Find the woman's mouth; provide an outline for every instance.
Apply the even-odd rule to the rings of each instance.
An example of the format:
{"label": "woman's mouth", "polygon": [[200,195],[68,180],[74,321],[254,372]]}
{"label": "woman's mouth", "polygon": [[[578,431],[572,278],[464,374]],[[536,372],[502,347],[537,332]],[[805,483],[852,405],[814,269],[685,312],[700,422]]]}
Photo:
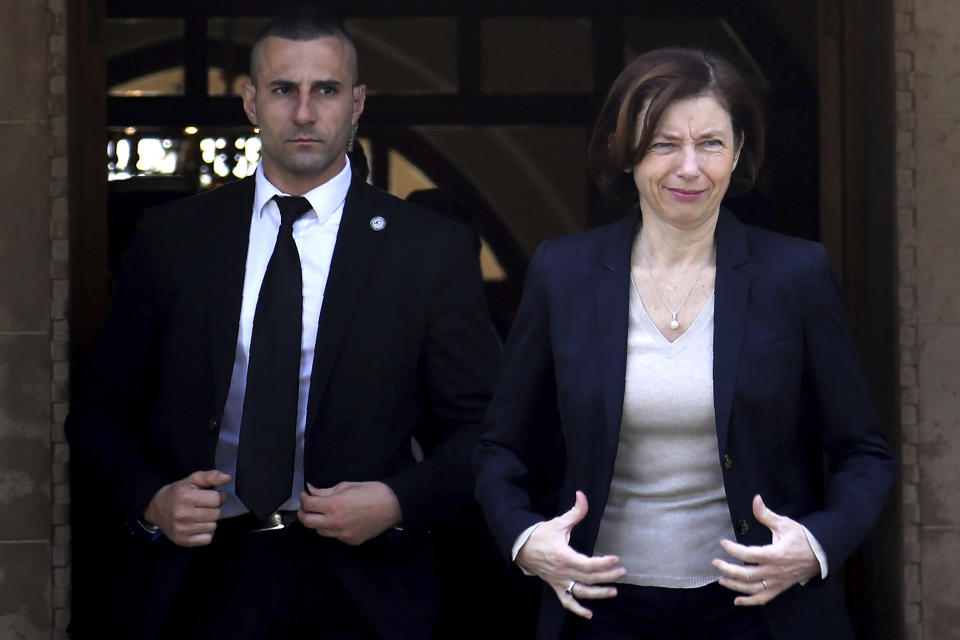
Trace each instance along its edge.
{"label": "woman's mouth", "polygon": [[681,201],[688,202],[694,201],[700,198],[707,190],[695,190],[672,188],[667,188],[667,191],[675,198]]}

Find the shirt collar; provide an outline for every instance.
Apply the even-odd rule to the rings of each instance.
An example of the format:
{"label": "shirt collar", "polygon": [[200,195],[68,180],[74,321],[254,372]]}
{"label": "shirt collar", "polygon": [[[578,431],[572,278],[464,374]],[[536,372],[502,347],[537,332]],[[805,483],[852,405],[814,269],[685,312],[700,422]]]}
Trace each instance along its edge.
{"label": "shirt collar", "polygon": [[[352,176],[350,160],[347,156],[344,168],[333,178],[309,191],[303,195],[310,203],[319,223],[323,223],[342,208],[350,185]],[[262,161],[258,166],[255,173],[254,213],[262,219],[266,207],[275,195],[285,196],[289,195],[279,189],[266,178],[263,169]]]}

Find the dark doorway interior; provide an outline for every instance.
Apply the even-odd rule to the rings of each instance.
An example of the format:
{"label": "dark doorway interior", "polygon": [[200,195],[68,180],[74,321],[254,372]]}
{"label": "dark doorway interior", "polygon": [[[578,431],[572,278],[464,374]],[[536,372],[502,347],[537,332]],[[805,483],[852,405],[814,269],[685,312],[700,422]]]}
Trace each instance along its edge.
{"label": "dark doorway interior", "polygon": [[[864,352],[876,354],[892,330],[892,296],[885,296],[881,276],[865,277],[865,260],[880,274],[892,272],[892,257],[882,255],[892,238],[876,227],[865,236],[862,207],[871,204],[863,175],[883,176],[880,160],[858,160],[877,142],[858,115],[868,111],[866,97],[890,87],[888,60],[866,60],[862,52],[883,42],[888,26],[853,2],[684,1],[423,2],[412,4],[379,1],[326,3],[344,16],[360,47],[362,78],[371,91],[361,125],[374,184],[398,193],[422,181],[449,192],[469,209],[499,270],[486,284],[492,310],[508,317],[517,303],[527,259],[539,241],[585,228],[610,218],[585,176],[586,138],[604,92],[625,61],[643,50],[663,45],[687,45],[716,50],[747,72],[767,104],[768,155],[755,191],[727,204],[747,222],[828,243],[851,300],[851,310]],[[94,308],[75,313],[75,361],[82,360],[105,311],[110,271],[118,266],[131,227],[143,205],[206,188],[250,172],[255,154],[237,144],[253,136],[235,93],[246,72],[250,44],[267,17],[292,2],[263,3],[246,0],[171,3],[160,0],[103,0],[78,7],[72,39],[81,66],[99,65],[99,72],[76,70],[92,82],[74,86],[74,115],[84,122],[103,122],[74,135],[72,166],[87,165],[89,174],[117,178],[100,189],[74,184],[72,210],[79,212],[80,291],[93,291]],[[872,597],[874,584],[899,585],[895,518],[888,516],[879,539],[853,560],[846,578],[856,624],[863,637],[890,637],[900,603],[897,587]],[[74,555],[74,615],[83,615],[85,597],[96,593],[95,529],[89,524],[82,487],[75,494],[74,544],[85,551]],[[865,309],[881,305],[891,317],[889,328],[856,324]],[[879,397],[893,397],[888,375],[872,373]],[[869,364],[893,375],[893,359],[874,355]],[[855,71],[873,69],[873,85]],[[88,94],[107,94],[106,107]]]}

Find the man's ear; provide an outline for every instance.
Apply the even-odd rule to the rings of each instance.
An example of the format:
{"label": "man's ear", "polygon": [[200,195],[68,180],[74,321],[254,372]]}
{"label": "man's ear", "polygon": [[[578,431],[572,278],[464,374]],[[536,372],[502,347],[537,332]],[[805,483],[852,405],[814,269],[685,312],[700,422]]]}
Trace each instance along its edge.
{"label": "man's ear", "polygon": [[352,91],[353,93],[353,107],[352,124],[357,125],[359,118],[363,111],[365,102],[366,86],[362,84],[360,84],[353,87]]}
{"label": "man's ear", "polygon": [[249,120],[253,126],[258,126],[258,121],[255,101],[257,89],[250,79],[246,79],[241,86],[241,92],[243,107],[246,114]]}

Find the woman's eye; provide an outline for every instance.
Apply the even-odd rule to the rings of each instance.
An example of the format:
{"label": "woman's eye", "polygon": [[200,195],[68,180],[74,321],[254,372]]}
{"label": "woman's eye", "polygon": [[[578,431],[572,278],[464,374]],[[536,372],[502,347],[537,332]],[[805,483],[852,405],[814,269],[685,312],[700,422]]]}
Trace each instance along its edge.
{"label": "woman's eye", "polygon": [[671,150],[674,146],[674,144],[669,142],[656,142],[650,145],[650,151],[656,151],[661,152]]}

